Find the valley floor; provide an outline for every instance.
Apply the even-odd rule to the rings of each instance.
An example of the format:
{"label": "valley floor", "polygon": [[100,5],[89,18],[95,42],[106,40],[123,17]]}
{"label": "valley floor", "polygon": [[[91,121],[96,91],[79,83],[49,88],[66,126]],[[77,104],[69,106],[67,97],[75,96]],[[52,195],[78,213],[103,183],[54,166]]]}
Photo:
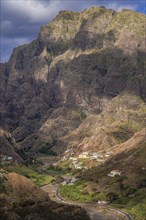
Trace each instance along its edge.
{"label": "valley floor", "polygon": [[48,194],[51,199],[52,200],[57,201],[55,202],[71,205],[76,205],[82,207],[86,210],[88,214],[91,219],[92,220],[132,220],[133,218],[129,215],[127,213],[123,213],[123,212],[119,210],[113,209],[111,207],[102,205],[99,205],[95,203],[84,203],[74,202],[68,201],[61,197],[59,193],[59,190],[57,185],[49,184],[51,185],[48,185],[41,187],[44,191],[48,193]]}

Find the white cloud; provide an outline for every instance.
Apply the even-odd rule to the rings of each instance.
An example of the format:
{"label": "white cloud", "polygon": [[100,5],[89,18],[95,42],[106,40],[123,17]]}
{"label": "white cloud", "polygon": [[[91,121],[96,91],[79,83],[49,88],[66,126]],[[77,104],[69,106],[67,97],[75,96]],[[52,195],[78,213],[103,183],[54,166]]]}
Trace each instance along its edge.
{"label": "white cloud", "polygon": [[61,1],[52,1],[48,2],[48,5],[43,4],[43,2],[34,0],[15,0],[11,1],[7,0],[9,1],[2,1],[2,8],[4,8],[7,10],[7,14],[11,13],[9,14],[16,16],[16,14],[19,20],[19,17],[24,17],[30,22],[39,22],[48,20],[54,16],[57,12],[59,7],[61,7]]}
{"label": "white cloud", "polygon": [[125,9],[136,10],[137,6],[138,5],[136,5],[130,4],[132,5],[128,4],[130,5],[126,4],[122,4],[121,2],[119,3],[112,2],[114,3],[110,2],[112,3],[107,4],[107,8],[113,9],[117,11],[120,11],[125,8]]}

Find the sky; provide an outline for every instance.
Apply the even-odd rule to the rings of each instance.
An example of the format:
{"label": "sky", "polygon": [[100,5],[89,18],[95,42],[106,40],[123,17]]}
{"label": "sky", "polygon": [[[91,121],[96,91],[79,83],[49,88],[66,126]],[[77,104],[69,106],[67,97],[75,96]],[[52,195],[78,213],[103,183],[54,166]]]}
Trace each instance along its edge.
{"label": "sky", "polygon": [[0,0],[0,42],[0,62],[7,62],[14,48],[20,45],[31,42],[32,40],[36,38],[39,32],[40,28],[43,24],[46,24],[54,18],[60,10],[64,10],[81,11],[92,6],[104,6],[107,8],[116,9],[114,10],[119,11],[123,8],[130,9],[142,13],[146,13],[146,0]]}

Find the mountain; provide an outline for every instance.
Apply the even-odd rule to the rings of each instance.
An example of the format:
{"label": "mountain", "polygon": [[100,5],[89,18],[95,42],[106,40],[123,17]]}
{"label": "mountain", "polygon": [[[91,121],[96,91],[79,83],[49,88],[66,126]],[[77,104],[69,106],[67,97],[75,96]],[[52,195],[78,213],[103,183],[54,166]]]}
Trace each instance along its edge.
{"label": "mountain", "polygon": [[137,132],[143,129],[146,123],[146,110],[145,106],[146,96],[145,86],[146,82],[144,61],[146,52],[145,47],[145,15],[129,10],[124,9],[120,12],[102,7],[93,7],[80,12],[62,11],[49,23],[41,28],[36,40],[28,44],[15,48],[8,63],[1,64],[1,80],[2,84],[1,89],[1,126],[12,134],[18,144],[20,155],[30,157],[30,156],[37,157],[41,154],[61,154],[67,149],[72,149],[75,155],[85,151],[90,151],[109,150],[113,147],[128,140]]}
{"label": "mountain", "polygon": [[0,174],[0,183],[1,181],[0,190],[0,197],[1,201],[0,206],[0,213],[1,219],[8,220],[19,220],[23,219],[24,220],[31,219],[38,220],[42,219],[46,220],[48,219],[57,220],[61,218],[63,220],[67,219],[78,220],[84,219],[89,220],[89,218],[86,213],[85,210],[76,206],[69,206],[55,203],[49,199],[48,194],[38,187],[35,186],[31,181],[24,177],[18,174],[14,173],[7,174]]}
{"label": "mountain", "polygon": [[[80,208],[58,204],[50,200],[47,194],[33,184],[27,179],[15,173],[9,173],[15,170],[36,182],[45,182],[46,175],[51,174],[57,183],[63,180],[65,172],[69,176],[77,174],[74,182],[60,187],[60,191],[65,198],[81,201],[102,201],[106,200],[119,208],[123,208],[131,213],[136,220],[144,220],[146,215],[145,210],[146,201],[145,197],[146,189],[145,168],[146,159],[145,155],[146,151],[146,132],[145,128],[146,122],[146,91],[145,58],[146,54],[145,41],[145,15],[129,10],[124,9],[119,12],[103,7],[93,7],[80,12],[62,11],[50,22],[41,28],[37,38],[33,42],[15,48],[8,62],[0,65],[0,79],[1,107],[0,152],[3,160],[9,157],[14,159],[14,163],[1,165],[0,174],[0,198],[2,202],[0,206],[0,213],[3,219],[45,219],[49,218],[56,219],[70,219],[88,219],[85,211]],[[31,168],[37,169],[40,173],[32,172]],[[26,162],[27,167],[19,164]],[[46,172],[45,177],[41,172]]]}

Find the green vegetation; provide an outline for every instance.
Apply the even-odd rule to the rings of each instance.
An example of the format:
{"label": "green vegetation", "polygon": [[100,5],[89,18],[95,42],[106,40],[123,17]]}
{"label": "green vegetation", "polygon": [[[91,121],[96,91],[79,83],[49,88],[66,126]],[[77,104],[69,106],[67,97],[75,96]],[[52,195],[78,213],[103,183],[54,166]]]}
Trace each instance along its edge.
{"label": "green vegetation", "polygon": [[85,112],[81,111],[80,114],[80,119],[83,120],[87,118],[87,116]]}
{"label": "green vegetation", "polygon": [[146,199],[144,202],[140,202],[140,203],[132,207],[130,211],[131,213],[135,218],[135,220],[146,220]]}
{"label": "green vegetation", "polygon": [[107,200],[107,198],[106,193],[101,192],[97,192],[97,190],[93,188],[90,189],[90,186],[88,189],[88,183],[84,180],[78,180],[72,185],[66,184],[68,185],[61,186],[61,190],[60,192],[62,196],[68,200],[83,202],[97,202],[99,200]]}
{"label": "green vegetation", "polygon": [[5,178],[1,173],[0,175],[0,193],[1,193],[5,192],[6,188],[5,190]]}
{"label": "green vegetation", "polygon": [[53,147],[46,143],[44,144],[43,144],[39,150],[40,153],[45,154],[52,156],[56,156],[56,153],[54,152],[49,148]]}
{"label": "green vegetation", "polygon": [[52,165],[51,164],[47,170],[46,170],[49,175],[53,175],[54,176],[62,174],[64,174],[64,172],[61,167],[57,167],[56,165],[56,167]]}
{"label": "green vegetation", "polygon": [[134,190],[132,194],[131,192],[131,195],[127,195],[121,196],[118,200],[114,201],[111,205],[115,207],[115,208],[119,208],[124,210],[128,212],[133,216],[135,220],[146,220],[146,197],[145,199],[146,192],[146,188],[139,188],[141,189]]}
{"label": "green vegetation", "polygon": [[123,192],[118,191],[116,192],[108,192],[110,193],[102,192],[97,192],[96,189],[92,190],[86,189],[88,188],[86,182],[82,180],[79,180],[81,181],[77,181],[74,185],[69,185],[61,186],[61,190],[60,192],[62,196],[68,200],[83,202],[92,202],[96,201],[101,200],[109,201],[111,205],[112,206],[116,208],[121,209],[125,211],[130,213],[134,218],[136,220],[146,220],[146,197],[145,199],[146,191],[146,182],[145,180],[145,184],[141,185],[139,189],[126,187]]}
{"label": "green vegetation", "polygon": [[73,185],[69,185],[61,186],[61,190],[60,192],[62,196],[69,200],[76,201],[85,202],[89,202],[93,200],[92,195],[88,194],[88,192],[84,191],[83,190],[84,186],[85,188],[85,182],[83,181],[78,181]]}
{"label": "green vegetation", "polygon": [[119,128],[111,133],[114,138],[119,142],[117,143],[121,143],[126,141],[131,138],[134,134],[133,130],[131,129],[127,126],[120,126]]}
{"label": "green vegetation", "polygon": [[48,184],[52,181],[53,181],[54,177],[53,177],[50,175],[42,174],[38,173],[32,169],[24,165],[20,165],[20,164],[18,165],[17,164],[13,165],[5,166],[6,173],[7,172],[14,172],[24,176],[31,180],[32,182],[39,186],[47,185]]}

